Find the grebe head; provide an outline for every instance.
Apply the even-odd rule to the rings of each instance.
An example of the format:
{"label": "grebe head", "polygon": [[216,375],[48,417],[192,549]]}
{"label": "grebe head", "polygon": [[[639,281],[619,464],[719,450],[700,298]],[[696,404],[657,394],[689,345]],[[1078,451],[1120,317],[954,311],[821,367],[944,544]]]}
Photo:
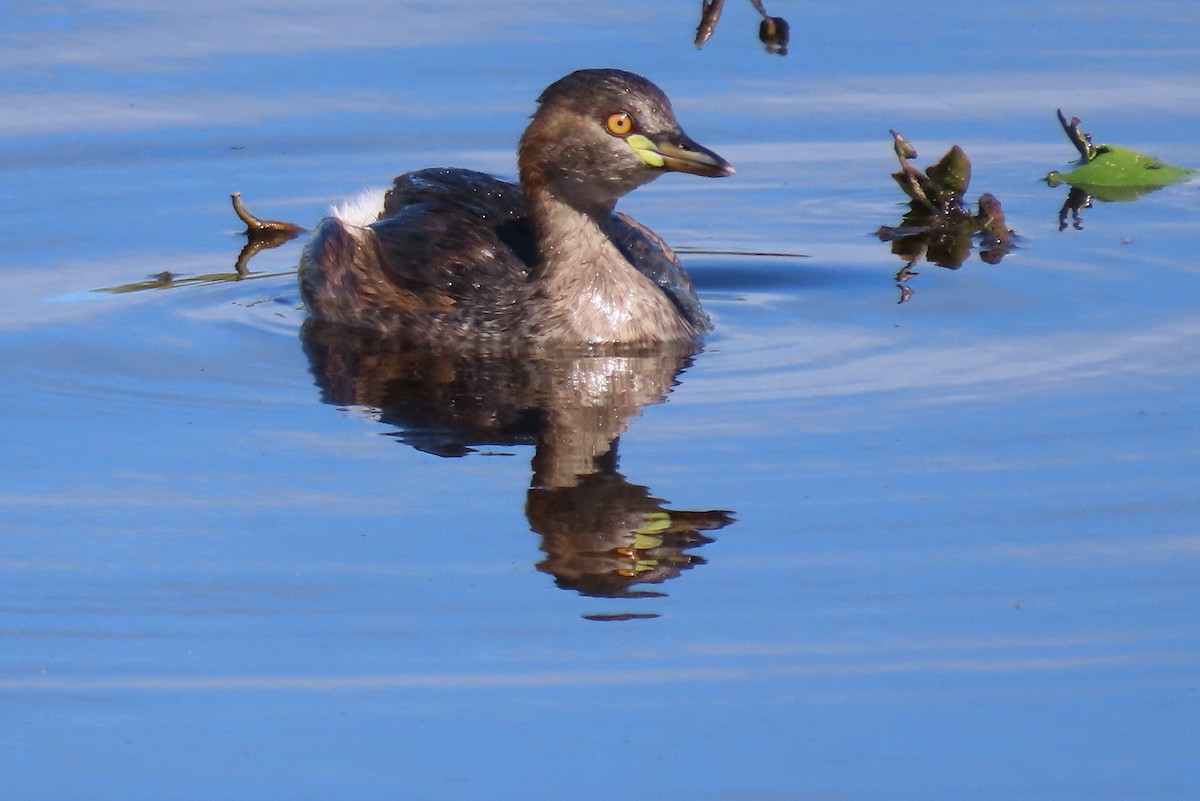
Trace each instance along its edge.
{"label": "grebe head", "polygon": [[674,116],[669,99],[656,85],[636,74],[614,69],[590,69],[573,72],[550,85],[538,99],[539,105],[521,141],[519,156],[521,182],[530,200],[535,202],[538,190],[545,190],[580,210],[598,213],[610,212],[621,196],[671,170],[712,177],[733,175],[733,169],[723,158],[687,137]]}

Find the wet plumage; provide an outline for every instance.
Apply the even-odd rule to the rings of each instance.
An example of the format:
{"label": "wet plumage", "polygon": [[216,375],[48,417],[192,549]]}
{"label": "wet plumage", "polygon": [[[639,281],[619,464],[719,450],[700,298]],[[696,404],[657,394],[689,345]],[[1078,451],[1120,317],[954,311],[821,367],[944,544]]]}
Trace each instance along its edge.
{"label": "wet plumage", "polygon": [[302,293],[314,317],[431,346],[489,345],[585,346],[603,344],[644,344],[694,339],[711,325],[678,258],[655,234],[613,208],[622,195],[670,170],[715,177],[733,173],[724,159],[694,143],[681,131],[665,95],[645,78],[617,70],[579,70],[546,88],[518,149],[520,186],[465,169],[431,168],[400,175],[386,194],[378,219],[363,227],[335,217],[324,220],[303,252],[300,273]]}

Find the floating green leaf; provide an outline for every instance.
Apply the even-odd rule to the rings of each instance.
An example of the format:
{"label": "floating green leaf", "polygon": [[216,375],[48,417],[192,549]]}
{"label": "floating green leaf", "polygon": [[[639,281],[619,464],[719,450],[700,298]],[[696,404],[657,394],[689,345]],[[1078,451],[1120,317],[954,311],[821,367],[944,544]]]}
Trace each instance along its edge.
{"label": "floating green leaf", "polygon": [[1101,145],[1096,148],[1096,156],[1065,173],[1054,171],[1048,174],[1046,180],[1052,187],[1064,183],[1079,187],[1102,200],[1130,200],[1155,189],[1189,180],[1197,174],[1195,170],[1173,165],[1132,149],[1118,146]]}
{"label": "floating green leaf", "polygon": [[1075,162],[1078,166],[1067,172],[1051,171],[1045,179],[1051,187],[1066,183],[1079,188],[1101,200],[1130,200],[1155,189],[1189,180],[1197,174],[1196,170],[1170,164],[1154,157],[1126,147],[1102,144],[1092,146],[1090,135],[1080,131],[1078,118],[1067,119],[1059,109],[1058,116],[1068,137],[1084,157]]}

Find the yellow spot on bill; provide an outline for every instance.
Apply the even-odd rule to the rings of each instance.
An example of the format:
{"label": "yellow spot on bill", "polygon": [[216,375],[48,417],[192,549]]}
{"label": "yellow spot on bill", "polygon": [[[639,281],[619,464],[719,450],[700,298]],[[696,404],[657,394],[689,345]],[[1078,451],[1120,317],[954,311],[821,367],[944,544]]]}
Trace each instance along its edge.
{"label": "yellow spot on bill", "polygon": [[635,134],[626,138],[625,140],[639,157],[646,163],[651,166],[659,168],[663,167],[665,162],[662,156],[657,150],[653,142],[643,135],[639,134]]}

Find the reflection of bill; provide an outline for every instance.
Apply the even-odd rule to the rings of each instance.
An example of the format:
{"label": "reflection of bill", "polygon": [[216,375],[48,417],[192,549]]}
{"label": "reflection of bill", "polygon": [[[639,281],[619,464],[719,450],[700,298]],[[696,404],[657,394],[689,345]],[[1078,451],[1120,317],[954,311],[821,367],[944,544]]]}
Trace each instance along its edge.
{"label": "reflection of bill", "polygon": [[733,521],[726,511],[685,511],[665,509],[661,500],[651,497],[647,487],[630,483],[619,473],[608,467],[580,478],[570,487],[532,487],[527,495],[526,512],[532,529],[542,535],[542,548],[548,556],[537,567],[555,577],[557,586],[587,595],[606,597],[636,597],[662,594],[632,589],[635,584],[659,584],[704,561],[689,550],[713,541],[701,532],[722,528]]}
{"label": "reflection of bill", "polygon": [[633,597],[658,594],[634,591],[633,585],[661,583],[704,561],[689,551],[712,540],[704,534],[733,522],[728,511],[671,511],[644,486],[629,483],[617,470],[617,440],[632,419],[646,405],[662,402],[697,350],[694,345],[665,345],[631,351],[555,353],[534,351],[513,358],[458,352],[439,354],[405,348],[396,342],[367,336],[309,319],[302,330],[305,349],[324,402],[334,405],[371,407],[380,421],[397,427],[396,438],[420,450],[447,457],[464,455],[481,446],[533,444],[531,487],[527,495],[526,514],[531,528],[540,534],[545,555],[538,569],[554,575],[558,586],[598,597]]}

